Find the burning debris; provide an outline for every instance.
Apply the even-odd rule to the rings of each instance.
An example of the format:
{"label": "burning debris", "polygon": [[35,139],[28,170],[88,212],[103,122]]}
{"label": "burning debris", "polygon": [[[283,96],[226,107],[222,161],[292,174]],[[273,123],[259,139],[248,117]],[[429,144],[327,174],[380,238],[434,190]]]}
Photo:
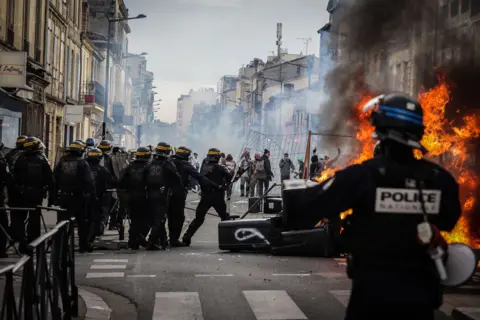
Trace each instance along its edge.
{"label": "burning debris", "polygon": [[[474,247],[480,247],[480,237],[478,228],[475,224],[474,216],[478,214],[477,200],[480,200],[477,193],[478,183],[480,177],[479,173],[474,170],[475,166],[470,156],[473,139],[480,138],[480,119],[472,112],[464,116],[455,124],[445,116],[445,112],[448,104],[453,98],[451,94],[451,88],[454,84],[449,84],[443,74],[438,79],[438,84],[433,88],[427,91],[423,91],[419,94],[418,99],[424,109],[424,123],[427,129],[421,143],[430,151],[426,156],[429,160],[439,163],[445,167],[456,177],[460,187],[460,198],[463,209],[463,214],[453,231],[443,236],[450,242],[461,242]],[[373,157],[374,146],[376,141],[371,138],[374,128],[369,121],[370,113],[362,113],[363,106],[375,95],[365,90],[359,96],[358,102],[354,106],[354,113],[358,121],[358,129],[356,135],[359,144],[357,156],[349,161],[347,165],[357,164]],[[330,168],[322,172],[321,176],[314,179],[321,182],[332,176],[339,168]],[[341,214],[342,219],[353,212],[349,210]]]}

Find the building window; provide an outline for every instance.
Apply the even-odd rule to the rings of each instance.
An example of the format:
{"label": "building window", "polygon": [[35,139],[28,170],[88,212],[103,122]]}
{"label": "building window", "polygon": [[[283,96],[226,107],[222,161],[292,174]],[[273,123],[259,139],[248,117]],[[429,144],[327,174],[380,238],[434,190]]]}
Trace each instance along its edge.
{"label": "building window", "polygon": [[443,22],[444,21],[448,18],[449,14],[449,9],[448,5],[444,5],[440,7],[440,18]]}
{"label": "building window", "polygon": [[[36,3],[36,15],[35,36],[35,50],[39,50],[42,48],[41,39],[41,35],[43,31],[44,33],[44,27],[42,22],[43,6],[43,0],[37,0]],[[48,44],[46,44],[46,45],[48,49]],[[45,10],[47,10],[46,7]],[[45,64],[47,63],[46,61]]]}
{"label": "building window", "polygon": [[459,0],[453,0],[450,4],[450,17],[452,18],[457,16],[459,12]]}
{"label": "building window", "polygon": [[468,0],[461,0],[460,4],[461,6],[461,13],[463,14],[467,12],[470,8],[470,2],[472,1]]}
{"label": "building window", "polygon": [[480,13],[480,1],[472,1],[471,3],[470,1],[471,11],[471,16],[472,16],[476,15]]}
{"label": "building window", "polygon": [[52,36],[52,23],[51,19],[48,19],[47,28],[47,38],[45,39],[46,43],[45,48],[46,52],[45,53],[45,57],[46,61],[45,62],[45,66],[47,71],[51,71],[51,59],[50,61],[51,46],[53,45]]}
{"label": "building window", "polygon": [[7,0],[7,27],[8,29],[13,31],[14,30],[15,18],[15,1],[17,0]]}
{"label": "building window", "polygon": [[[24,43],[29,40],[29,28],[30,16],[29,18],[30,12],[30,0],[24,0],[24,10],[23,14],[24,14],[23,20],[24,18],[23,25],[23,35]],[[30,48],[24,48],[24,50],[28,50]]]}

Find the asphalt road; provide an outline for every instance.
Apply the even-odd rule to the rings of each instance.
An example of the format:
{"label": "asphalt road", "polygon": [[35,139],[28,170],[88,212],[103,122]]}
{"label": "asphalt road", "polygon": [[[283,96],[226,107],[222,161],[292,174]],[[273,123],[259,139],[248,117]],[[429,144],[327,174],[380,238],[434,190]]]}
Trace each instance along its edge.
{"label": "asphalt road", "polygon": [[[76,257],[78,280],[79,284],[105,289],[126,296],[137,305],[139,319],[183,320],[189,319],[204,320],[243,320],[268,319],[272,320],[319,319],[343,319],[350,288],[350,283],[345,274],[345,262],[339,259],[328,259],[293,257],[279,257],[261,254],[232,253],[219,251],[217,241],[217,218],[207,215],[207,220],[193,239],[191,247],[159,252],[137,251],[106,251]],[[246,206],[234,198],[231,207],[231,213],[240,213]],[[189,196],[189,206],[196,207],[195,196]],[[193,212],[186,211],[188,221],[193,218]],[[449,319],[442,314],[437,319]]]}

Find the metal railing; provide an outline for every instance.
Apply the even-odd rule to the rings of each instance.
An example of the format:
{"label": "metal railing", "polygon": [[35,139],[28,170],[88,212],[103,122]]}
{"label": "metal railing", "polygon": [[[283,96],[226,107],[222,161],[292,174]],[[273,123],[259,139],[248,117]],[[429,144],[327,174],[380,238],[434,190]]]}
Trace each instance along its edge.
{"label": "metal railing", "polygon": [[[27,247],[27,254],[23,255],[17,263],[8,266],[0,270],[0,275],[5,277],[4,295],[0,311],[0,320],[44,320],[48,319],[57,320],[69,320],[78,315],[78,288],[75,282],[74,228],[74,218],[59,222],[55,227],[32,242]],[[18,276],[21,278],[20,293],[16,292],[14,278]],[[50,252],[50,259],[47,258]]]}

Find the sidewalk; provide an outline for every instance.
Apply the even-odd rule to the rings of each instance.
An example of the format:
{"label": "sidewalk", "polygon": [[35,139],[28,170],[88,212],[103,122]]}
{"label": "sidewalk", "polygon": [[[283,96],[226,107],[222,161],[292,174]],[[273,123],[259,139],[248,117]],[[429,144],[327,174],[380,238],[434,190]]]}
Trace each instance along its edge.
{"label": "sidewalk", "polygon": [[479,269],[468,284],[458,288],[452,289],[451,293],[446,294],[443,305],[441,310],[450,315],[456,320],[480,320],[480,269]]}

